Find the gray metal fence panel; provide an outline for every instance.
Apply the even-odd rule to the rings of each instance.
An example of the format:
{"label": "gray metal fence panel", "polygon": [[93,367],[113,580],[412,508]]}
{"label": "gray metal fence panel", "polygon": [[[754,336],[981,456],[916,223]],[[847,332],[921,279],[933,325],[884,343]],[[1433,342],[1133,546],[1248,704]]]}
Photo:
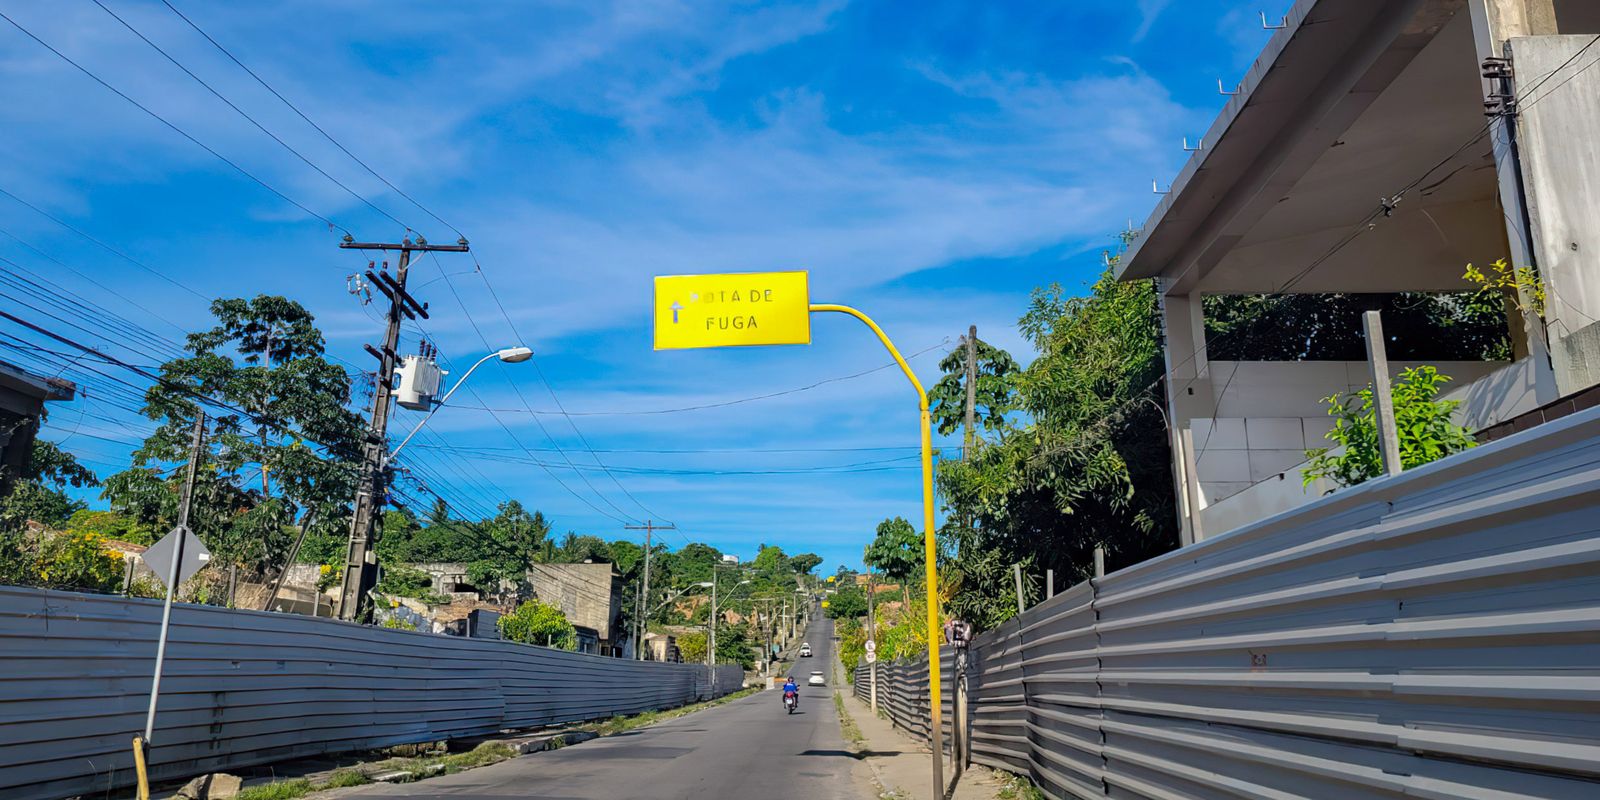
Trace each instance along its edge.
{"label": "gray metal fence panel", "polygon": [[[174,610],[151,760],[152,776],[159,780],[306,755],[438,740],[664,708],[735,691],[744,679],[740,667],[635,662],[486,639],[470,639],[354,625],[333,620],[179,604]],[[161,608],[153,601],[0,586],[0,795],[10,799],[55,798],[126,785],[132,780],[131,738],[143,728]]]}
{"label": "gray metal fence panel", "polygon": [[1429,466],[1340,492],[1298,509],[1073,588],[974,641],[969,676],[973,760],[1029,775],[1050,797],[1187,798],[1600,798],[1600,410],[1590,410]]}

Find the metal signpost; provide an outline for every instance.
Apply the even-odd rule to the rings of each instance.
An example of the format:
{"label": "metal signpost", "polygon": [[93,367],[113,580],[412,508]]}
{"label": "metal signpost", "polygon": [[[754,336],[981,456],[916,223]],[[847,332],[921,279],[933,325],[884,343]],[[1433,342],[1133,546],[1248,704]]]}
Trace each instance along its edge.
{"label": "metal signpost", "polygon": [[810,343],[810,313],[828,312],[847,314],[865,323],[892,356],[918,395],[921,448],[928,656],[929,662],[933,798],[943,798],[942,690],[938,647],[939,634],[931,429],[928,397],[922,385],[891,340],[869,316],[846,305],[810,303],[806,271],[656,277],[653,310],[655,350],[663,350]]}
{"label": "metal signpost", "polygon": [[149,800],[146,750],[152,738],[173,602],[178,586],[192,576],[210,560],[210,553],[188,527],[189,513],[206,421],[206,414],[201,410],[196,416],[186,477],[180,496],[177,525],[142,555],[146,563],[157,575],[165,574],[166,592],[157,645],[156,656],[146,722],[142,737],[135,737],[133,744],[138,785],[138,800]]}

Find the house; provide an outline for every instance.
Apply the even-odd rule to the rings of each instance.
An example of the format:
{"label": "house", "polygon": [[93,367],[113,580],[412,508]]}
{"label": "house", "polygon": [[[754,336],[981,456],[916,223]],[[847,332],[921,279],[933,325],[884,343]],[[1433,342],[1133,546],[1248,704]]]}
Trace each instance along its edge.
{"label": "house", "polygon": [[533,595],[544,602],[558,607],[574,626],[591,630],[598,653],[617,654],[627,631],[618,630],[616,623],[621,609],[619,576],[611,563],[584,562],[572,564],[532,564],[527,571],[526,578]]}
{"label": "house", "polygon": [[73,383],[61,379],[35,375],[7,362],[0,362],[0,498],[8,494],[12,483],[28,464],[39,423],[45,412],[44,405],[48,402],[70,401],[75,397],[76,387]]}
{"label": "house", "polygon": [[[1509,360],[1433,363],[1453,380],[1446,398],[1461,400],[1457,421],[1483,436],[1599,400],[1600,366],[1600,67],[1600,4],[1589,0],[1297,0],[1241,84],[1223,86],[1227,103],[1117,264],[1119,279],[1156,279],[1166,346],[1166,413],[1184,543],[1224,532],[1307,502],[1332,488],[1319,483],[1303,488],[1299,470],[1308,447],[1321,447],[1330,424],[1322,398],[1369,384],[1367,361],[1226,361],[1209,358],[1204,303],[1207,295],[1445,293],[1476,288],[1462,279],[1465,266],[1502,260],[1538,268],[1548,300],[1541,317],[1526,291],[1508,305]],[[1413,364],[1390,362],[1391,373]]]}
{"label": "house", "polygon": [[650,633],[644,636],[644,659],[649,661],[670,662],[681,662],[682,658],[677,645],[676,637],[670,634]]}

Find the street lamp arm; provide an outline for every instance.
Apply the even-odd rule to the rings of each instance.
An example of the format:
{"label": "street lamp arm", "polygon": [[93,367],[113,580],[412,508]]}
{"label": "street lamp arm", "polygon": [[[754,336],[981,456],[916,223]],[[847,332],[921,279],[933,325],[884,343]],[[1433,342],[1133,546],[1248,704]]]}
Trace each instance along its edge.
{"label": "street lamp arm", "polygon": [[512,363],[527,359],[523,354],[526,348],[509,348],[488,354],[476,361],[443,397],[434,404],[427,414],[385,458],[383,463],[386,465],[393,460],[412,438],[430,421],[432,417],[468,379],[479,366],[492,359],[499,358]]}
{"label": "street lamp arm", "polygon": [[385,460],[385,464],[393,460],[412,438],[430,421],[432,417],[465,382],[477,368],[487,361],[497,357],[498,353],[490,353],[477,361],[472,366],[440,400],[434,404],[427,414],[387,456]]}

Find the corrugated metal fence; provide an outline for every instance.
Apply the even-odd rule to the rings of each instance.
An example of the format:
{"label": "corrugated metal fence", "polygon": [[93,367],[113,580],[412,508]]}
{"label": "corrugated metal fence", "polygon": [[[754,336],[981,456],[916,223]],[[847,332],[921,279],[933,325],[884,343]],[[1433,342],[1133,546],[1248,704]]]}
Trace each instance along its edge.
{"label": "corrugated metal fence", "polygon": [[[492,640],[462,638],[369,627],[301,616],[178,604],[174,612],[151,762],[153,779],[170,779],[291,757],[454,738],[671,707],[737,690],[744,677],[739,666],[718,666],[714,678],[705,666],[628,661]],[[143,729],[160,614],[160,602],[0,586],[0,796],[12,800],[62,797],[127,785],[132,781],[131,738]]]}
{"label": "corrugated metal fence", "polygon": [[[969,672],[973,760],[1030,776],[1050,797],[1187,798],[1600,798],[1600,412],[1592,410],[1392,478],[1370,482],[1284,514],[1073,588],[974,641]],[[926,697],[925,670],[887,667],[891,709],[912,709],[902,726],[914,731]]]}
{"label": "corrugated metal fence", "polygon": [[[878,662],[878,710],[895,725],[917,737],[926,740],[930,726],[928,679],[928,666],[925,660],[903,663]],[[853,678],[853,692],[861,701],[870,703],[871,687],[871,667],[863,660],[856,668]],[[951,735],[953,693],[948,691],[942,695],[942,728],[947,744]],[[955,668],[953,651],[945,647],[941,652],[941,673],[948,678]]]}

